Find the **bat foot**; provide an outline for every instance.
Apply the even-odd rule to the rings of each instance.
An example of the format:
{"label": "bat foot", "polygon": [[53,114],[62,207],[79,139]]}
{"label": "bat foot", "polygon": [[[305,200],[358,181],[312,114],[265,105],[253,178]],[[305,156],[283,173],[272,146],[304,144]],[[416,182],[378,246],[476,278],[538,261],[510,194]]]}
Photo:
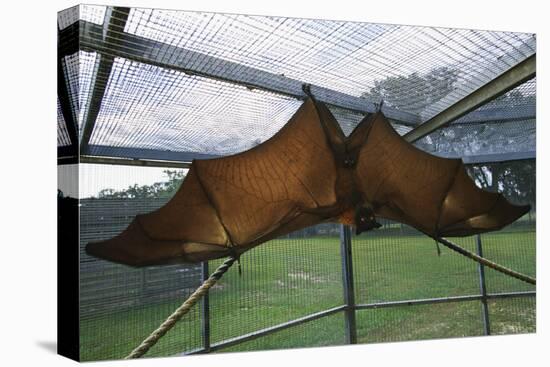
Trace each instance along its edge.
{"label": "bat foot", "polygon": [[302,89],[305,94],[309,97],[313,97],[311,90],[311,84],[307,83],[303,83],[302,85]]}
{"label": "bat foot", "polygon": [[376,221],[376,218],[374,214],[374,211],[371,206],[362,206],[357,209],[355,217],[356,233],[357,235],[363,232],[368,231],[375,229],[380,228],[382,225]]}

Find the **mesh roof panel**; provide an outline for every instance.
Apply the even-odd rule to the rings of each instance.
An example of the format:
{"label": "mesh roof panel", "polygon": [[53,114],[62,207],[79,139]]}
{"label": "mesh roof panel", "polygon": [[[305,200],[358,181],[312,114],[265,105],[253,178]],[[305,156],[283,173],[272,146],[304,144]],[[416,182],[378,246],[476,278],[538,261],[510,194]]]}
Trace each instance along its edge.
{"label": "mesh roof panel", "polygon": [[513,113],[515,107],[526,105],[535,105],[536,99],[536,78],[533,78],[490,102],[481,107],[484,109],[499,107],[504,107],[509,108],[510,112]]}
{"label": "mesh roof panel", "polygon": [[416,145],[422,149],[439,155],[457,157],[472,155],[494,154],[503,153],[534,151],[536,144],[536,119],[528,119],[528,120],[487,123],[465,124],[457,124],[437,130],[423,139]]}
{"label": "mesh roof panel", "polygon": [[104,19],[106,10],[106,6],[101,6],[81,4],[58,12],[58,25],[59,29],[63,29],[67,27],[75,22],[80,19],[97,24],[103,24]]}
{"label": "mesh roof panel", "polygon": [[[363,23],[320,20],[144,9],[132,9],[125,31],[134,34],[244,65],[318,85],[354,96],[360,96],[384,80],[390,78],[377,93],[371,93],[367,98],[374,99],[384,98],[387,104],[421,116],[422,120],[426,120],[535,52],[535,40],[532,34]],[[392,87],[397,78],[408,78],[404,88]],[[386,86],[392,89],[389,96]]]}
{"label": "mesh roof panel", "polygon": [[58,98],[57,100],[57,146],[67,146],[71,144],[70,138],[67,129],[65,121],[62,113],[60,103]]}
{"label": "mesh roof panel", "polygon": [[93,77],[94,68],[96,61],[97,54],[83,51],[64,57],[63,63],[63,67],[65,74],[71,107],[74,119],[78,124],[79,138],[82,131],[82,125],[83,119],[87,110],[88,98],[90,93]]}
{"label": "mesh roof panel", "polygon": [[179,72],[117,58],[114,64],[90,144],[120,147],[134,147],[178,151],[192,151],[201,153],[230,154],[245,150],[268,139],[284,125],[301,104],[299,100],[261,91],[253,91],[240,86],[197,76],[188,76]]}
{"label": "mesh roof panel", "polygon": [[[90,141],[91,145],[217,154],[231,154],[248,149],[272,136],[290,118],[301,102],[295,98],[259,90],[270,87],[269,75],[285,77],[323,87],[355,98],[360,97],[406,112],[401,121],[391,122],[401,136],[411,129],[411,121],[427,120],[518,63],[535,53],[535,38],[532,34],[289,18],[145,9],[131,9],[124,31],[138,37],[117,45],[115,29],[104,47],[96,50],[109,53],[111,48],[136,49],[128,57],[153,63],[187,69],[186,61],[207,66],[190,69],[206,73],[222,71],[217,77],[222,79],[259,71],[258,89],[251,90],[237,84],[189,74],[117,57],[110,74],[98,75],[97,79],[108,84]],[[534,149],[534,131],[535,79],[454,122],[470,125],[453,130],[449,127],[422,140],[418,145],[430,151],[448,153],[464,148],[463,154]],[[80,133],[96,65],[99,59],[95,53],[81,52],[65,58],[65,70],[69,77],[72,107],[76,112]],[[329,106],[347,135],[365,115],[338,106]],[[80,18],[89,21],[106,17],[105,7],[81,8]],[[487,142],[460,145],[452,139],[466,141],[474,135]],[[186,51],[198,53],[195,58],[185,59]],[[124,19],[115,7],[111,17]],[[478,123],[491,121],[490,127]],[[178,47],[161,47],[163,43]],[[160,43],[155,45],[144,39]],[[99,34],[97,26],[93,32]]]}
{"label": "mesh roof panel", "polygon": [[[439,155],[457,157],[471,155],[476,155],[521,152],[534,152],[536,148],[536,118],[534,112],[532,116],[519,116],[524,113],[521,106],[535,106],[536,79],[533,78],[499,97],[464,116],[449,126],[437,130],[416,142],[417,147]],[[492,114],[487,115],[489,120],[479,123],[470,123],[466,122],[474,115],[487,110],[497,110],[496,119],[491,119]]]}
{"label": "mesh roof panel", "polygon": [[460,118],[453,122],[453,124],[462,123],[471,121],[473,117],[481,112],[486,112],[478,117],[477,120],[490,121],[492,122],[504,119],[508,120],[513,119],[518,119],[535,118],[536,114],[536,78],[533,78],[499,97],[480,107],[475,111]]}

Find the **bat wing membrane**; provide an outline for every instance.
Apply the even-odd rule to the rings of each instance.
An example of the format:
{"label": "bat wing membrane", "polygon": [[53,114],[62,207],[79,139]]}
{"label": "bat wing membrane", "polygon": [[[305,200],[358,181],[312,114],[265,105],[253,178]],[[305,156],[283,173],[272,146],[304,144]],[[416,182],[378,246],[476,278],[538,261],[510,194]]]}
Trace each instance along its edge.
{"label": "bat wing membrane", "polygon": [[516,206],[511,204],[500,194],[492,193],[479,189],[469,177],[460,159],[449,159],[433,156],[413,146],[397,134],[383,115],[379,113],[365,123],[370,123],[368,138],[361,148],[356,171],[357,182],[365,199],[376,206],[376,215],[408,224],[431,236],[464,236],[499,229],[517,219],[529,210],[529,206]]}
{"label": "bat wing membrane", "polygon": [[87,252],[97,257],[134,266],[139,266],[177,262],[192,262],[227,256],[231,251],[238,254],[255,245],[277,236],[318,223],[324,219],[310,212],[317,208],[336,204],[335,186],[336,174],[334,158],[327,142],[314,101],[310,98],[298,110],[286,125],[270,139],[246,152],[217,159],[194,161],[189,172],[177,193],[165,206],[151,213],[137,216],[125,231],[111,240],[88,244]]}

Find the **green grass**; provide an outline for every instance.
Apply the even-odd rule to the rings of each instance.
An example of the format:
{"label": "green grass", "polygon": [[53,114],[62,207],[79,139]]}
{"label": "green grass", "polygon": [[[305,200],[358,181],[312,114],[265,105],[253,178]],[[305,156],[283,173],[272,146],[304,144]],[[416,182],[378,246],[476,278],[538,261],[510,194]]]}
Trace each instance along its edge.
{"label": "green grass", "polygon": [[[341,305],[343,297],[339,238],[317,237],[304,239],[283,239],[271,241],[248,252],[241,259],[243,273],[240,277],[235,265],[211,292],[211,342],[215,343],[323,310]],[[360,304],[378,302],[475,294],[479,293],[479,282],[477,264],[443,247],[438,257],[434,241],[418,235],[379,235],[374,236],[364,235],[353,239],[353,260],[356,302]],[[357,325],[358,341],[364,343],[480,335],[483,331],[480,301],[471,301],[417,306],[405,306],[357,311]],[[184,300],[176,299],[169,302],[141,307],[119,312],[107,312],[81,322],[81,355],[83,360],[113,359],[122,358],[165,319]],[[345,340],[343,313],[333,315],[229,348],[223,351],[239,351],[344,344]],[[531,275],[535,275],[535,231],[523,230],[482,236],[485,256],[504,265]],[[535,331],[535,306],[533,298],[490,300],[489,309],[493,333],[521,333]],[[200,315],[197,307],[187,315],[147,355],[160,356],[172,355],[200,347]],[[486,271],[489,292],[535,290],[533,287],[490,270]],[[475,250],[475,237],[455,241],[471,250]],[[214,261],[210,265],[213,270],[221,261]]]}

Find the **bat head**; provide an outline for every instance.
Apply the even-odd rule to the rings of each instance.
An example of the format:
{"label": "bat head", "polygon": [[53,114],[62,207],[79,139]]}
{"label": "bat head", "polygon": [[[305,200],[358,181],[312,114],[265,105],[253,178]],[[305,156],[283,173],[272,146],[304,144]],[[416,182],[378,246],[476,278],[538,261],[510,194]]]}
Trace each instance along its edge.
{"label": "bat head", "polygon": [[356,234],[360,234],[360,233],[381,227],[381,224],[376,221],[376,219],[373,208],[370,206],[361,206],[356,209],[355,218]]}

